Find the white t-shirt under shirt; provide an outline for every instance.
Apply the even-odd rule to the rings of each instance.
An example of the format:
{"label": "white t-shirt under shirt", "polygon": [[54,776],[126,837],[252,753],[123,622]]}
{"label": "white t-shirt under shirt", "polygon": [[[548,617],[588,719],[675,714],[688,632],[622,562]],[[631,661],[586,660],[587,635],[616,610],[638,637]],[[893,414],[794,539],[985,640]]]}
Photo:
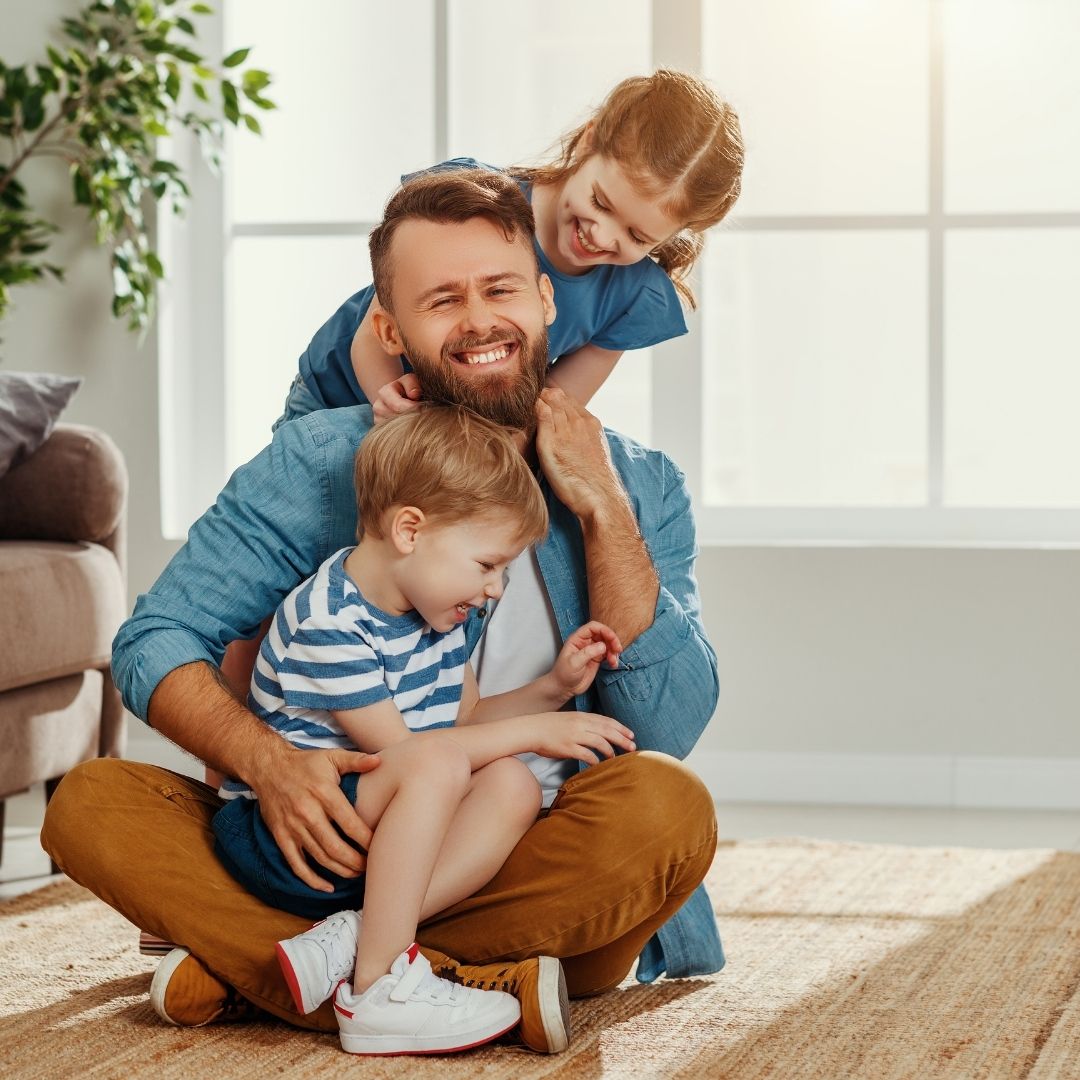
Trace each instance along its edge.
{"label": "white t-shirt under shirt", "polygon": [[[494,696],[523,686],[550,670],[562,646],[558,625],[544,585],[535,553],[530,547],[517,558],[508,569],[508,579],[501,598],[486,618],[486,627],[471,657],[481,696]],[[562,784],[578,769],[574,760],[548,758],[532,753],[518,755],[535,775],[543,790],[543,806],[549,808]]]}

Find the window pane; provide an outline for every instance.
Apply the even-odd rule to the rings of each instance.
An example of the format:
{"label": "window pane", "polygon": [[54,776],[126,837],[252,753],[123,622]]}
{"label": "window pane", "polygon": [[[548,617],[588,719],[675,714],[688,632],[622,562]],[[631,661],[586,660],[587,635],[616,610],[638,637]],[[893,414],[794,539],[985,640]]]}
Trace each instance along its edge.
{"label": "window pane", "polygon": [[1080,5],[1074,0],[954,0],[945,6],[945,35],[946,207],[951,212],[1020,211],[1077,211],[1080,207]]}
{"label": "window pane", "polygon": [[635,439],[645,445],[652,445],[651,405],[652,349],[645,349],[625,353],[599,391],[594,395],[588,407],[605,426]]}
{"label": "window pane", "polygon": [[1064,230],[962,230],[946,237],[946,502],[955,506],[1080,506],[1080,426],[1077,422],[1077,403],[1080,399],[1080,329],[1075,314],[1080,288],[1080,229]]}
{"label": "window pane", "polygon": [[704,493],[707,504],[753,506],[917,506],[926,500],[926,242],[922,233],[870,231],[855,233],[720,233],[706,249],[706,294],[703,309],[705,352],[703,409]]}
{"label": "window pane", "polygon": [[564,132],[583,121],[617,82],[627,76],[651,71],[651,3],[647,0],[549,0],[545,3],[509,4],[495,0],[451,0],[449,11],[450,130],[449,141],[451,156],[471,156],[499,167],[539,160]]}
{"label": "window pane", "polygon": [[928,163],[928,0],[757,0],[753,3],[703,3],[703,60],[705,73],[739,111],[748,149],[743,189],[736,215],[926,212]]}
{"label": "window pane", "polygon": [[232,222],[311,222],[379,220],[384,204],[403,173],[430,165],[434,154],[434,65],[433,6],[430,0],[398,0],[393,4],[339,0],[308,0],[298,21],[296,4],[284,0],[230,0],[225,4],[227,48],[254,45],[252,60],[275,78],[268,93],[280,107],[258,115],[264,131],[262,139],[245,133],[231,140],[229,166]]}
{"label": "window pane", "polygon": [[320,237],[239,238],[233,241],[227,298],[229,363],[226,393],[227,440],[226,448],[228,471],[249,459],[270,441],[270,426],[281,414],[285,398],[298,369],[300,356],[315,332],[347,297],[371,280],[366,236]]}

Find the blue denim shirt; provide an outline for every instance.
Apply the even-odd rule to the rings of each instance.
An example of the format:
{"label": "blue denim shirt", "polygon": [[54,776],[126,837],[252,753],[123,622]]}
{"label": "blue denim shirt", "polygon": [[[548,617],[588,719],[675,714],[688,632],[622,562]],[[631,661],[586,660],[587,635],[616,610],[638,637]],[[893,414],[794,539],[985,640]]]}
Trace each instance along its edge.
{"label": "blue denim shirt", "polygon": [[[228,642],[253,635],[286,594],[336,550],[355,542],[356,510],[352,471],[354,453],[373,422],[369,405],[316,412],[280,426],[270,445],[233,475],[213,506],[192,526],[188,539],[148,593],[142,595],[113,642],[113,674],[128,709],[145,720],[151,695],[162,678],[176,667],[203,660],[219,666]],[[714,711],[718,693],[716,657],[704,634],[694,568],[696,541],[689,497],[682,474],[666,455],[607,431],[612,458],[631,501],[661,583],[653,624],[623,652],[617,669],[601,668],[590,690],[577,698],[576,708],[611,715],[632,728],[637,746],[685,758]],[[673,977],[712,973],[725,962],[709,897],[701,887],[648,944],[639,962],[638,979],[650,982],[664,972]],[[538,561],[563,639],[589,618],[583,538],[577,518],[546,489],[551,521],[549,535],[537,549]],[[474,614],[467,628],[471,649],[482,631],[483,619]]]}

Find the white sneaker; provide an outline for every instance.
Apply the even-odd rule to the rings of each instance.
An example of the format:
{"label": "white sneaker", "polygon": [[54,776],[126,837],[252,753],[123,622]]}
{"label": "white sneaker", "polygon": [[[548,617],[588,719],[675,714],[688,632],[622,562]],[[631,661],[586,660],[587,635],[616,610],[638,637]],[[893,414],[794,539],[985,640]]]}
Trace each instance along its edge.
{"label": "white sneaker", "polygon": [[352,976],[362,915],[355,911],[348,910],[334,914],[300,935],[276,943],[276,953],[297,1010],[301,1015],[307,1015],[331,998],[339,982]]}
{"label": "white sneaker", "polygon": [[334,1002],[342,1048],[353,1054],[410,1054],[443,1053],[468,1049],[490,1041],[514,1027],[521,1017],[517,999],[502,991],[483,991],[450,982],[432,974],[430,964],[415,944],[395,959],[389,974],[375,981],[364,993],[354,996],[347,981],[338,986]]}

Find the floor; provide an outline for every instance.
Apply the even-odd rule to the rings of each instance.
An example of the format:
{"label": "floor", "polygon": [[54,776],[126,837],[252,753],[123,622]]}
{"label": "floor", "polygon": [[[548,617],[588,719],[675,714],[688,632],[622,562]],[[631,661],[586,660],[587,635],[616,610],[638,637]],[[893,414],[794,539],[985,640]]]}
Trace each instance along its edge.
{"label": "floor", "polygon": [[[1080,851],[1080,811],[1029,811],[731,803],[716,804],[721,836],[730,839],[803,836],[825,839],[923,846],[995,847],[1004,848],[1051,848]],[[49,883],[49,860],[39,846],[37,837],[44,805],[44,792],[40,786],[7,801],[3,854],[0,866],[0,900]]]}

